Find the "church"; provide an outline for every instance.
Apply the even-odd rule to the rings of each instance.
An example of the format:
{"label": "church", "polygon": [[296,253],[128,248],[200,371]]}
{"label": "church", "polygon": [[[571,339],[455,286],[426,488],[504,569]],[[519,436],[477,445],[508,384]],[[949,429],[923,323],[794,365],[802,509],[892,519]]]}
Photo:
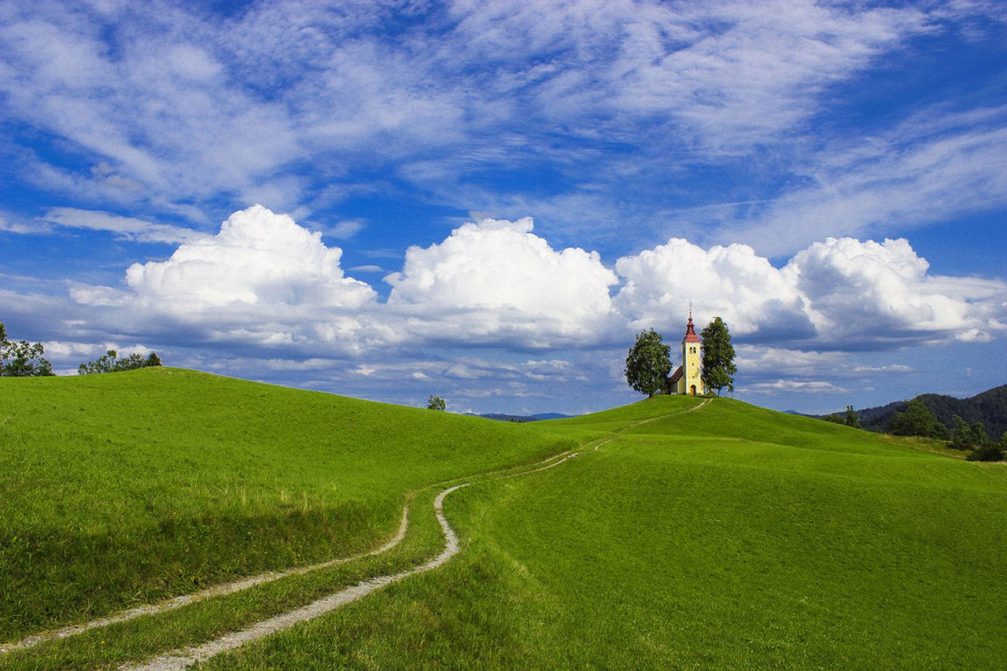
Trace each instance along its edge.
{"label": "church", "polygon": [[695,331],[692,315],[690,309],[685,335],[682,341],[682,364],[667,379],[665,384],[664,393],[695,396],[705,394],[705,388],[702,379],[701,341]]}

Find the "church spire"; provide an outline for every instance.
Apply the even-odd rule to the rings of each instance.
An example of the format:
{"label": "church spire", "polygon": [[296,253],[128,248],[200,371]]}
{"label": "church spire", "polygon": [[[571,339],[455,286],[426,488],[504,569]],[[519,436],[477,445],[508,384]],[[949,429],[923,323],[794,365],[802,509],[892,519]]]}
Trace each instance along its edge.
{"label": "church spire", "polygon": [[683,342],[701,342],[695,331],[692,315],[691,303],[690,305],[689,315],[686,332]]}

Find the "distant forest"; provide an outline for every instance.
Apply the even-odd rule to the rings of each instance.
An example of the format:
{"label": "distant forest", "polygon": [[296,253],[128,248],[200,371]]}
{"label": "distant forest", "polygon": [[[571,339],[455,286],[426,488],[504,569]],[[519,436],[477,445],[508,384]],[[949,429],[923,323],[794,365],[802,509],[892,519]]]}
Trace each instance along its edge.
{"label": "distant forest", "polygon": [[[965,399],[960,399],[949,396],[936,394],[924,394],[917,397],[950,432],[954,427],[953,417],[957,415],[969,423],[982,422],[988,435],[995,441],[1007,431],[1007,385],[1002,385]],[[883,406],[864,409],[857,411],[863,428],[878,432],[887,431],[895,414],[904,411],[910,401],[897,401]]]}

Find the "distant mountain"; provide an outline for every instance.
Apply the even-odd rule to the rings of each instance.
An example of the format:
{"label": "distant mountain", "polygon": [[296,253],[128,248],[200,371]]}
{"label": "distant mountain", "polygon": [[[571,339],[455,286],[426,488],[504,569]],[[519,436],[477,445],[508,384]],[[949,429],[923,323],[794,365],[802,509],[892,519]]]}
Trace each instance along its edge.
{"label": "distant mountain", "polygon": [[521,422],[530,422],[543,420],[569,418],[574,416],[558,413],[541,413],[530,415],[517,415],[493,413],[483,414],[477,416],[500,421]]}
{"label": "distant mountain", "polygon": [[[969,423],[982,422],[990,438],[997,439],[1007,430],[1007,385],[1002,385],[965,399],[936,394],[924,394],[917,397],[931,410],[940,422],[950,429],[953,428],[953,416],[958,415]],[[898,401],[882,406],[864,409],[857,411],[864,428],[874,431],[886,431],[895,414],[904,409],[909,401]]]}

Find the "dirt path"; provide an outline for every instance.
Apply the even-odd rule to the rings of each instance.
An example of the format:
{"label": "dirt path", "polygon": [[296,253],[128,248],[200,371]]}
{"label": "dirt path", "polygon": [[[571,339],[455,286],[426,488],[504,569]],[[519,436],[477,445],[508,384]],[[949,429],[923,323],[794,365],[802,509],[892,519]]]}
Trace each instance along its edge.
{"label": "dirt path", "polygon": [[[400,524],[396,532],[386,543],[370,551],[310,565],[302,566],[280,571],[271,571],[230,582],[217,585],[192,593],[175,597],[153,604],[146,604],[82,623],[33,634],[18,641],[0,645],[0,655],[17,650],[29,649],[45,642],[67,638],[95,629],[128,621],[144,616],[160,614],[211,598],[228,595],[288,577],[300,575],[388,552],[401,542],[408,531],[409,504],[408,499],[403,508]],[[570,456],[569,451],[545,459],[533,472],[556,465]],[[449,483],[440,483],[434,486],[442,486]]]}
{"label": "dirt path", "polygon": [[[441,553],[424,564],[402,572],[368,579],[295,610],[254,624],[243,630],[230,633],[204,644],[170,652],[139,664],[128,664],[120,667],[121,671],[184,669],[222,653],[292,627],[301,622],[313,619],[360,599],[377,590],[411,576],[438,568],[459,552],[458,537],[443,515],[443,501],[452,492],[480,481],[524,476],[553,468],[580,455],[580,450],[561,453],[545,459],[530,470],[477,477],[469,481],[448,487],[436,497],[434,503],[435,515],[445,537],[445,546]],[[400,527],[388,542],[369,552],[278,572],[269,572],[212,587],[158,603],[141,606],[87,622],[33,635],[16,642],[0,646],[0,654],[15,650],[30,648],[43,642],[70,637],[94,629],[172,610],[206,599],[230,594],[290,576],[295,576],[387,552],[397,546],[408,532],[409,502],[404,505]],[[706,406],[711,400],[706,400],[691,408],[635,422],[629,427],[635,427],[675,415],[696,411]],[[589,443],[582,449],[596,451],[614,439],[608,438]]]}
{"label": "dirt path", "polygon": [[185,669],[197,663],[292,627],[300,623],[316,618],[362,598],[375,591],[411,576],[438,568],[458,553],[460,548],[458,537],[443,515],[443,501],[451,493],[470,484],[466,483],[445,489],[435,498],[434,507],[437,520],[445,537],[445,546],[441,553],[424,564],[402,572],[368,579],[295,610],[254,624],[246,629],[230,633],[207,643],[168,653],[139,664],[121,666],[120,671],[173,671]]}
{"label": "dirt path", "polygon": [[215,656],[290,628],[298,624],[321,616],[360,599],[380,589],[409,577],[438,568],[460,551],[459,541],[456,533],[448,522],[443,512],[443,500],[452,492],[483,480],[513,478],[532,474],[556,467],[581,454],[575,450],[550,457],[536,467],[526,471],[491,476],[452,486],[442,491],[434,500],[435,515],[445,538],[445,547],[437,556],[422,565],[394,574],[370,578],[297,609],[254,624],[245,629],[227,634],[204,644],[170,652],[138,664],[127,664],[119,667],[120,671],[178,671],[207,660]]}
{"label": "dirt path", "polygon": [[230,582],[217,585],[189,594],[183,595],[153,604],[147,604],[83,623],[34,634],[19,641],[0,646],[0,655],[8,652],[30,648],[45,642],[70,637],[94,629],[128,621],[139,617],[166,612],[207,599],[231,594],[291,576],[295,576],[381,554],[394,548],[403,540],[408,530],[409,502],[403,506],[400,524],[394,535],[385,543],[374,550],[350,556],[276,572],[272,571]]}
{"label": "dirt path", "polygon": [[669,413],[655,417],[649,418],[631,423],[627,428],[634,428],[646,424],[658,421],[672,416],[694,412],[701,409],[710,403],[713,400],[710,398],[706,398],[701,403],[690,408]]}

